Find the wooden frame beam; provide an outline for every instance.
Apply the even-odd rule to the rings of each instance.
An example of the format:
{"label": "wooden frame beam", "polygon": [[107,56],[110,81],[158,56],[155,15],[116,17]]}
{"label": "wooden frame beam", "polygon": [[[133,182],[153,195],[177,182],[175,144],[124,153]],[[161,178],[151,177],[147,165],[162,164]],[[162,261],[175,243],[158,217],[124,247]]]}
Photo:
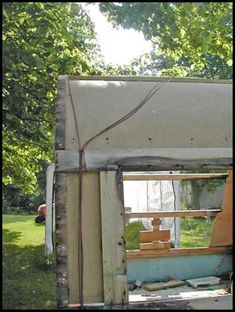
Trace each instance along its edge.
{"label": "wooden frame beam", "polygon": [[218,246],[225,246],[232,245],[233,243],[233,184],[233,172],[232,170],[228,170],[228,178],[227,176],[225,187],[222,208],[221,212],[217,214],[215,221],[213,225],[210,245],[211,247]]}
{"label": "wooden frame beam", "polygon": [[218,254],[222,253],[227,254],[231,253],[231,249],[230,249],[226,247],[196,247],[194,248],[173,248],[169,250],[127,250],[127,259],[151,258],[155,258],[181,256],[199,255],[210,254]]}
{"label": "wooden frame beam", "polygon": [[101,211],[102,233],[102,247],[103,269],[103,283],[104,301],[106,305],[117,304],[123,304],[128,302],[127,277],[126,273],[127,269],[126,252],[124,233],[125,229],[125,219],[122,188],[123,184],[120,175],[120,179],[117,172],[109,171],[104,172],[100,172],[100,189]]}
{"label": "wooden frame beam", "polygon": [[146,212],[126,213],[126,216],[129,218],[153,218],[172,217],[200,217],[213,216],[222,211],[219,209],[212,209],[208,210],[192,210],[172,211],[162,211]]}
{"label": "wooden frame beam", "polygon": [[123,176],[123,180],[126,181],[130,181],[149,180],[185,180],[204,179],[226,179],[228,175],[227,173],[217,173],[207,174],[201,173],[203,174],[169,174],[165,175],[161,174],[153,174],[147,175],[139,174],[133,175],[135,174],[124,174]]}

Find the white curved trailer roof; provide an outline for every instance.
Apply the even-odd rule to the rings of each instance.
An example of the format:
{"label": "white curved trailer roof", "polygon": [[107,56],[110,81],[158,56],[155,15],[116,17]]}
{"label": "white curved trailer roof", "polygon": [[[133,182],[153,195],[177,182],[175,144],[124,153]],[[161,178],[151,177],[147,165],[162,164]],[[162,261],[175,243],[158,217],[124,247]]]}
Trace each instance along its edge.
{"label": "white curved trailer roof", "polygon": [[[77,77],[59,76],[59,93],[62,98],[57,109],[57,116],[59,120],[57,124],[57,149],[58,169],[70,170],[78,166],[78,150],[85,142],[105,128],[125,115],[138,105],[153,87],[165,81],[159,91],[151,97],[137,113],[127,120],[90,142],[85,149],[85,161],[87,170],[110,168],[117,166],[121,166],[126,170],[164,169],[168,170],[184,168],[213,167],[230,167],[232,162],[232,81],[216,80],[192,79],[184,78],[168,80],[168,78],[138,77]],[[77,138],[74,116],[76,116],[79,133],[80,147]],[[64,109],[64,117],[59,113]],[[64,133],[60,127],[64,128]]]}

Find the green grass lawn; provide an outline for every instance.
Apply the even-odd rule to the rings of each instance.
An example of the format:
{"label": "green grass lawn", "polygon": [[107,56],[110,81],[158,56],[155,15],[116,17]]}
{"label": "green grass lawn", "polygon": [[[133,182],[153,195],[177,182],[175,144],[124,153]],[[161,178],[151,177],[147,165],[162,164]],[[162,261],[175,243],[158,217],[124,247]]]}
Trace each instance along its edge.
{"label": "green grass lawn", "polygon": [[145,230],[146,230],[142,222],[138,221],[134,221],[136,222],[130,222],[126,228],[125,230],[126,248],[128,250],[140,249],[139,248],[139,242],[140,244],[139,237],[139,232]]}
{"label": "green grass lawn", "polygon": [[35,216],[4,215],[3,218],[3,290],[2,303],[3,309],[12,309],[16,310],[23,309],[28,309],[32,310],[37,309],[56,309],[56,303],[55,298],[56,288],[55,262],[52,258],[52,264],[48,265],[45,256],[45,247],[44,243],[45,233],[45,225],[39,224],[35,224],[34,220]]}
{"label": "green grass lawn", "polygon": [[203,218],[182,218],[180,222],[181,226],[180,225],[181,230],[180,235],[180,246],[181,248],[192,247],[205,247],[209,246],[210,241],[211,237],[211,233],[214,221],[214,218],[211,218],[210,222],[207,222],[207,220]]}

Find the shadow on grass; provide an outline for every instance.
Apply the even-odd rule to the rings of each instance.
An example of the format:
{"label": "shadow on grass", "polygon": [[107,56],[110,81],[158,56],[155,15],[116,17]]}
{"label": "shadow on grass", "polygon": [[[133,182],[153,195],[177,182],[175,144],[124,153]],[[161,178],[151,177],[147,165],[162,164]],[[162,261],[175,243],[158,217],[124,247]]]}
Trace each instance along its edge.
{"label": "shadow on grass", "polygon": [[17,242],[20,238],[22,235],[22,233],[20,232],[13,232],[7,229],[4,229],[3,232],[3,241],[6,243],[10,243]]}
{"label": "shadow on grass", "polygon": [[23,309],[31,309],[29,310],[40,309],[44,310],[51,309],[56,309],[55,301],[56,291],[55,259],[52,259],[52,264],[48,265],[44,255],[45,253],[44,245],[34,246],[18,247],[15,243],[20,236],[21,232],[11,232],[8,230],[4,230],[3,259],[3,275],[2,273],[3,281],[3,296],[2,305],[3,309],[12,309],[16,310]]}

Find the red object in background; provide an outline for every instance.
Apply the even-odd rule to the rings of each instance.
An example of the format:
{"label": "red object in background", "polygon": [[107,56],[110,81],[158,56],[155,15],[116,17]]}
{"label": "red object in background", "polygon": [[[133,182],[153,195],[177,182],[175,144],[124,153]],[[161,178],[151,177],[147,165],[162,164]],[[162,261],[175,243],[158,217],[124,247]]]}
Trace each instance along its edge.
{"label": "red object in background", "polygon": [[38,215],[41,217],[45,217],[46,215],[46,204],[43,204],[39,206],[38,209]]}

